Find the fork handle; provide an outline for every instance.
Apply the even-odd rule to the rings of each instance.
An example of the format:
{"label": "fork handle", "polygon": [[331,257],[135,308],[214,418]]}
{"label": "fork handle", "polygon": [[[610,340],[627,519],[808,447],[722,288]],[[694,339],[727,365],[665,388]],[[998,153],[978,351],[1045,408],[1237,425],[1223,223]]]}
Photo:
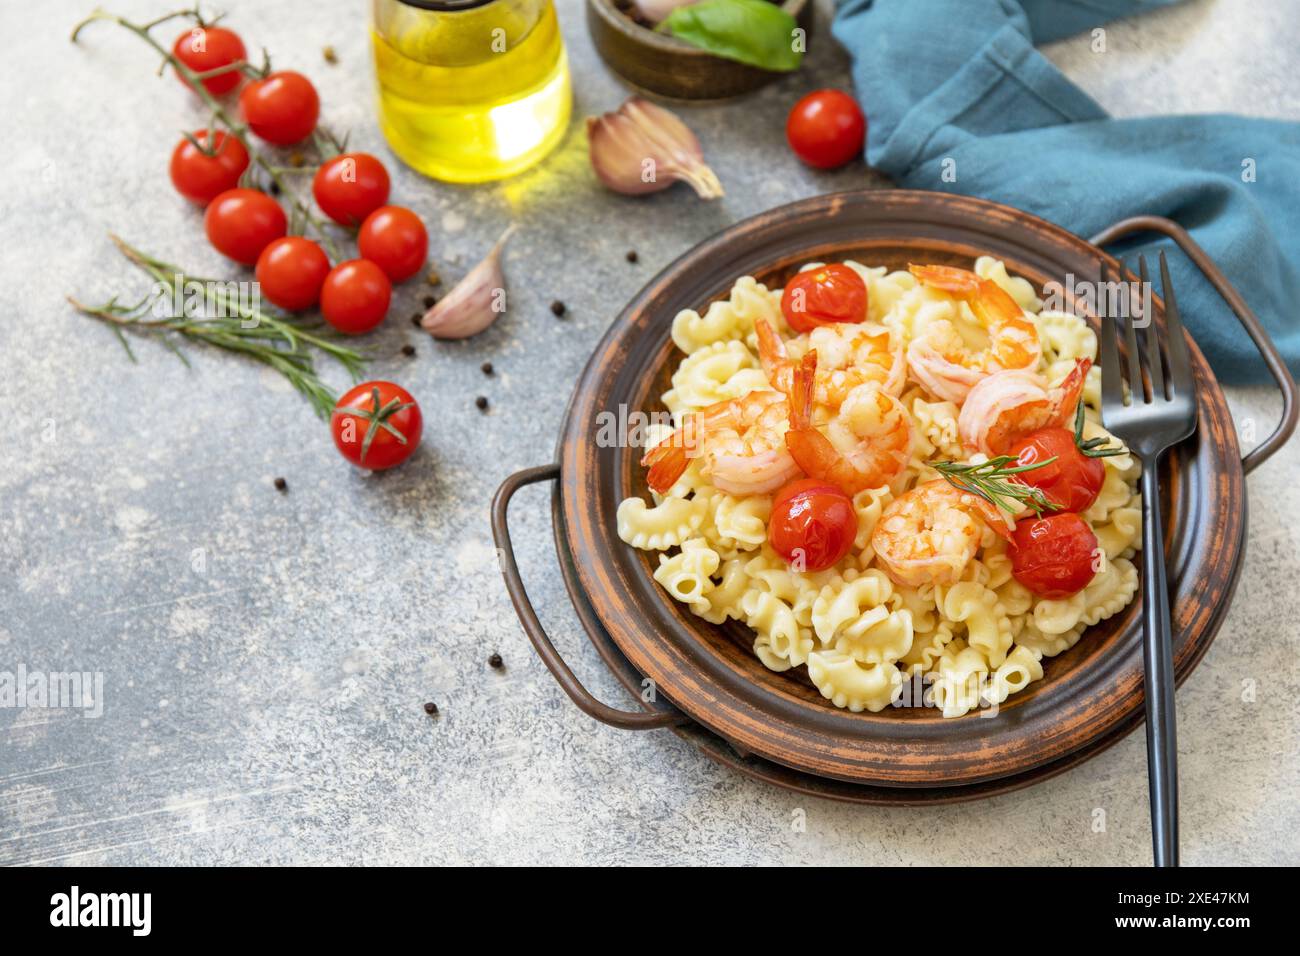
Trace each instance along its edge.
{"label": "fork handle", "polygon": [[1147,750],[1154,861],[1157,867],[1178,867],[1177,786],[1177,761],[1174,681],[1170,615],[1165,563],[1163,526],[1157,477],[1158,455],[1151,455],[1144,462],[1141,482],[1143,523],[1143,619]]}

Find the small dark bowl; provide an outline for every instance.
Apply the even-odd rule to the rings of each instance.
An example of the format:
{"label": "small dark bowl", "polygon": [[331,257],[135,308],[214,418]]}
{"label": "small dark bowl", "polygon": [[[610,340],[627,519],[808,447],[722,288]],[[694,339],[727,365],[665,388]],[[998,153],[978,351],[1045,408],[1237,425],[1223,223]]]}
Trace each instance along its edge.
{"label": "small dark bowl", "polygon": [[[666,97],[691,100],[716,100],[748,93],[784,75],[720,57],[673,37],[636,23],[611,0],[587,0],[587,26],[594,45],[606,63],[628,83],[639,90]],[[780,5],[808,35],[812,34],[814,5],[813,0],[786,0]]]}

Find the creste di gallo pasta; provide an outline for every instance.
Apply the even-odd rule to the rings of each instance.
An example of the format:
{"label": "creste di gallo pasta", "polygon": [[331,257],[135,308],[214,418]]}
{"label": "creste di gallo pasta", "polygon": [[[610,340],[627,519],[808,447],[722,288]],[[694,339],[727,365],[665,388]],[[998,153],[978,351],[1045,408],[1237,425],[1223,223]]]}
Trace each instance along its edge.
{"label": "creste di gallo pasta", "polygon": [[[651,496],[626,498],[616,511],[618,534],[630,546],[657,553],[654,577],[668,595],[714,625],[737,620],[753,631],[753,653],[774,672],[803,667],[811,683],[836,707],[877,712],[898,701],[908,680],[925,679],[929,701],[947,718],[1001,703],[1043,677],[1043,660],[1073,647],[1089,627],[1127,607],[1139,586],[1133,558],[1141,543],[1140,462],[1098,423],[1097,338],[1081,316],[1044,309],[1032,285],[986,256],[969,271],[934,265],[894,271],[853,262],[808,264],[783,291],[741,276],[726,298],[674,317],[671,338],[682,354],[663,399],[674,425],[648,428],[644,458]],[[1034,451],[1064,447],[1065,457]],[[1054,428],[1056,445],[1039,439]],[[1064,514],[1067,496],[1078,512]]]}

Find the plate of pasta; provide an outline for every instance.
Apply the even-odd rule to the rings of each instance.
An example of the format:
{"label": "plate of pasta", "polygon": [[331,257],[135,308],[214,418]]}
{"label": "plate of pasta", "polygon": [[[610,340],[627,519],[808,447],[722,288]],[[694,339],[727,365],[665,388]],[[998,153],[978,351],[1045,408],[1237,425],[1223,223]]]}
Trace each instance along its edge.
{"label": "plate of pasta", "polygon": [[[1136,553],[1141,547],[1140,461],[1100,426],[1095,308],[1078,291],[1097,278],[1102,251],[1056,226],[993,203],[942,194],[888,190],[815,197],[742,222],[688,252],[647,285],[612,325],[577,384],[560,437],[557,540],[572,559],[574,600],[587,602],[608,637],[644,680],[643,700],[665,701],[742,751],[806,774],[881,788],[956,787],[1010,778],[1100,749],[1140,722],[1142,677]],[[1177,677],[1184,678],[1211,642],[1235,585],[1244,530],[1242,468],[1227,407],[1203,357],[1192,343],[1201,403],[1199,435],[1163,462]]]}

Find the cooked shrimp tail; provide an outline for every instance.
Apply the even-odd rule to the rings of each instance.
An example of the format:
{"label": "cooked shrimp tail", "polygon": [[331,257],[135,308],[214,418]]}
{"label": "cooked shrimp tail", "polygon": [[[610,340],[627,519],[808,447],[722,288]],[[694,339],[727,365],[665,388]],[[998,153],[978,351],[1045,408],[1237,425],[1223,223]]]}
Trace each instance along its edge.
{"label": "cooked shrimp tail", "polygon": [[678,433],[675,433],[648,450],[641,460],[641,465],[648,468],[647,483],[653,491],[664,494],[678,481],[689,465],[689,460],[684,443],[675,443],[674,439]]}

